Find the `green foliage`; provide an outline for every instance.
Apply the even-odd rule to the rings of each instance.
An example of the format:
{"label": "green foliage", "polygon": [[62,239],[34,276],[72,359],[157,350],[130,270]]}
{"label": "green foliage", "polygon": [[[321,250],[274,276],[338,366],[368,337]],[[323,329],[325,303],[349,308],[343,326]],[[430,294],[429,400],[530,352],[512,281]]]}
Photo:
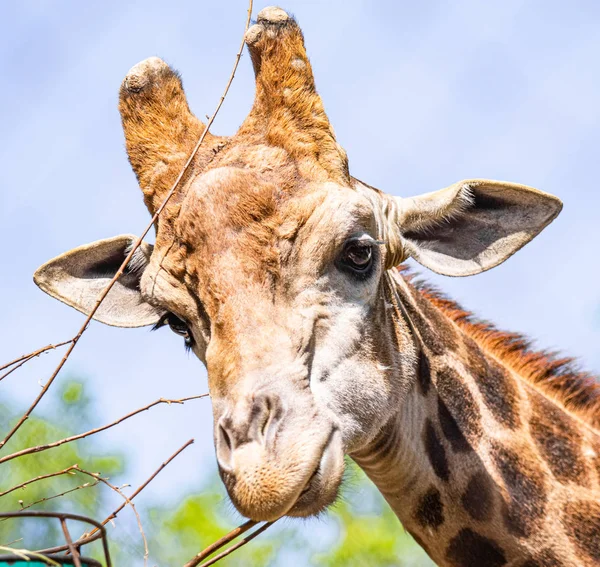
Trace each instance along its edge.
{"label": "green foliage", "polygon": [[84,393],[84,387],[83,383],[75,381],[71,381],[64,385],[61,398],[64,403],[67,407],[78,403],[80,408],[84,405],[87,406],[89,403],[89,399]]}
{"label": "green foliage", "polygon": [[[326,515],[331,520],[289,521],[282,526],[278,524],[255,540],[222,561],[223,567],[241,565],[310,565],[330,567],[425,567],[434,565],[409,535],[405,533],[396,517],[375,488],[355,464],[349,462],[351,482],[346,494]],[[147,511],[152,523],[151,554],[159,566],[183,564],[199,551],[220,538],[235,526],[226,512],[224,490],[217,479],[194,494],[185,498],[174,510],[159,506]],[[329,540],[328,544],[316,543],[324,537]],[[176,540],[177,546],[171,545]]]}
{"label": "green foliage", "polygon": [[[214,479],[196,494],[187,496],[174,510],[167,506],[158,506],[150,509],[146,515],[151,525],[151,554],[158,566],[182,565],[203,549],[219,539],[236,525],[226,518],[223,508],[226,497],[218,479]],[[218,564],[224,567],[239,565],[270,565],[280,544],[269,538],[259,537],[250,544]],[[171,545],[176,541],[178,545]]]}
{"label": "green foliage", "polygon": [[[74,472],[34,482],[0,497],[0,512],[11,512],[26,508],[33,510],[49,510],[76,513],[95,518],[101,516],[106,488],[93,485],[95,481],[91,477]],[[65,444],[53,449],[16,458],[0,466],[0,493],[38,476],[57,472],[76,464],[91,472],[100,472],[104,476],[112,476],[122,472],[125,463],[120,454],[102,454],[93,450],[93,442],[86,440]],[[52,415],[43,418],[34,414],[19,430],[2,451],[3,456],[27,448],[62,439],[90,428],[89,403],[83,383],[70,380],[57,391],[51,404],[54,410]],[[64,541],[58,522],[42,520],[0,520],[0,546],[20,539],[16,547],[43,547],[56,545]],[[6,432],[22,410],[2,405],[0,409],[0,432]],[[77,529],[83,531],[84,527],[77,525]],[[64,496],[53,498],[63,493],[68,493]]]}

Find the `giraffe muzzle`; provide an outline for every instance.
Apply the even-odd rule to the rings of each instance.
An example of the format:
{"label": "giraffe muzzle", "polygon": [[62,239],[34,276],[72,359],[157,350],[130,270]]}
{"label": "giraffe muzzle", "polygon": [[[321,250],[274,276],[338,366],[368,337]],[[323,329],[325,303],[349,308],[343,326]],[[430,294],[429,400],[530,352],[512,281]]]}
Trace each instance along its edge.
{"label": "giraffe muzzle", "polygon": [[[240,513],[254,520],[271,521],[285,515],[305,517],[318,513],[334,501],[340,484],[344,467],[342,440],[339,428],[317,410],[308,398],[300,393],[294,400],[286,400],[281,396],[270,393],[253,396],[226,409],[215,422],[215,446],[220,473],[232,501]],[[306,398],[299,405],[297,397]]]}

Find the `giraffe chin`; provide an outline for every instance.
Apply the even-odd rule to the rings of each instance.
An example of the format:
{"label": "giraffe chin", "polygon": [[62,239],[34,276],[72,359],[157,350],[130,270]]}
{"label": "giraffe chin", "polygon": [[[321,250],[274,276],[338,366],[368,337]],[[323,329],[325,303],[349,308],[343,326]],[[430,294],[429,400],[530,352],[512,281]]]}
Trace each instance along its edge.
{"label": "giraffe chin", "polygon": [[344,454],[342,446],[341,433],[337,429],[332,432],[330,439],[323,452],[318,464],[295,503],[286,515],[293,517],[307,517],[316,515],[323,511],[336,500],[342,480],[344,469]]}
{"label": "giraffe chin", "polygon": [[344,455],[341,435],[338,429],[333,429],[327,439],[325,446],[317,452],[311,451],[308,459],[294,461],[288,458],[268,459],[260,447],[249,444],[246,448],[247,455],[238,455],[244,462],[245,474],[236,475],[237,479],[221,469],[221,475],[233,504],[241,514],[255,521],[273,521],[283,516],[300,517],[307,517],[319,514],[335,501],[341,484],[344,470]]}

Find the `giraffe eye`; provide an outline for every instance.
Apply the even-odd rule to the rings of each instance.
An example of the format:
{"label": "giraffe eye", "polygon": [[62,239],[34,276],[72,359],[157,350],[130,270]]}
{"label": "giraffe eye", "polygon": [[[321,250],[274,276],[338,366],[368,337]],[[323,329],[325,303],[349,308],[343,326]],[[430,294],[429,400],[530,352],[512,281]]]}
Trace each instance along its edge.
{"label": "giraffe eye", "polygon": [[193,344],[193,339],[187,323],[172,313],[166,313],[155,326],[154,330],[167,325],[176,334],[183,337],[186,348],[190,348]]}
{"label": "giraffe eye", "polygon": [[339,267],[346,271],[363,279],[367,277],[371,274],[373,268],[376,249],[373,242],[369,240],[364,240],[354,239],[347,242],[338,261]]}
{"label": "giraffe eye", "polygon": [[186,323],[182,320],[170,313],[166,322],[169,326],[172,331],[177,334],[184,337],[189,334],[188,328]]}

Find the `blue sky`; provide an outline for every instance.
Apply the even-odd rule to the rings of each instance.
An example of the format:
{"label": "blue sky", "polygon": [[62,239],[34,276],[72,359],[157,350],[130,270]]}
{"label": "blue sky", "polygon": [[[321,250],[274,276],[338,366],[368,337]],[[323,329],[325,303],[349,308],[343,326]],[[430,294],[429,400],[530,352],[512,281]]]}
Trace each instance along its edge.
{"label": "blue sky", "polygon": [[[348,150],[352,175],[391,193],[406,196],[442,188],[462,178],[485,177],[529,184],[562,197],[565,207],[559,218],[532,243],[499,268],[469,279],[429,278],[463,304],[504,328],[521,331],[535,338],[538,344],[579,357],[583,366],[600,373],[600,300],[598,152],[600,145],[600,4],[594,2],[521,1],[392,2],[291,0],[281,5],[296,15],[303,29],[318,88],[341,144]],[[47,259],[78,245],[122,233],[140,233],[149,217],[125,155],[117,103],[118,86],[129,68],[144,58],[158,54],[181,72],[192,109],[201,117],[212,112],[228,77],[244,24],[246,3],[241,0],[210,2],[8,0],[0,24],[0,254],[2,258],[0,352],[2,360],[72,336],[82,321],[82,316],[39,291],[32,282],[33,271]],[[94,323],[77,347],[63,374],[85,375],[98,402],[98,425],[161,397],[175,398],[207,391],[202,364],[186,355],[180,340],[173,333],[114,329]],[[215,469],[209,401],[205,400],[182,407],[158,407],[99,438],[103,446],[125,448],[134,462],[126,480],[135,485],[190,436],[197,439],[193,448],[147,490],[146,499],[173,499]],[[251,106],[254,76],[245,53],[232,89],[213,128],[214,133],[233,134]],[[35,395],[58,357],[49,354],[3,382],[0,399],[10,398],[23,405]],[[47,400],[38,409],[48,411]]]}

